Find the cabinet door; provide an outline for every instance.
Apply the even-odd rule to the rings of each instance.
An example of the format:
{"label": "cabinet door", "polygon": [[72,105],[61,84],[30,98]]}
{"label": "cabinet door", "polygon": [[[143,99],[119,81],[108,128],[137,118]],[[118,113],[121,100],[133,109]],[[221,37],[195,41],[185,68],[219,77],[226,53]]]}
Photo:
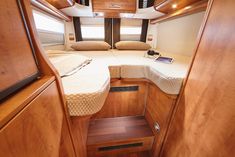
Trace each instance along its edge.
{"label": "cabinet door", "polygon": [[[159,153],[162,146],[162,143],[165,136],[167,127],[169,122],[169,119],[172,113],[174,105],[175,105],[176,97],[178,96],[174,95],[169,95],[161,91],[156,85],[152,84],[150,84],[149,87],[146,110],[145,115],[146,119],[150,125],[153,131],[155,136],[155,140],[153,146],[152,152],[153,156],[154,157],[158,156]],[[154,126],[156,122],[159,124],[160,130],[158,131],[157,132]]]}
{"label": "cabinet door", "polygon": [[33,54],[32,44],[30,44],[30,37],[26,29],[23,18],[23,14],[20,10],[19,4],[17,4],[17,0],[0,0],[0,19],[1,23],[0,30],[0,56],[1,54],[0,61],[0,100],[4,98],[10,94],[36,78],[39,74],[38,70]]}
{"label": "cabinet door", "polygon": [[57,84],[53,83],[48,87],[38,96],[30,103],[15,117],[4,127],[0,131],[0,156],[3,157],[58,157],[59,155],[60,140],[61,132],[63,117],[63,112],[56,85]]}

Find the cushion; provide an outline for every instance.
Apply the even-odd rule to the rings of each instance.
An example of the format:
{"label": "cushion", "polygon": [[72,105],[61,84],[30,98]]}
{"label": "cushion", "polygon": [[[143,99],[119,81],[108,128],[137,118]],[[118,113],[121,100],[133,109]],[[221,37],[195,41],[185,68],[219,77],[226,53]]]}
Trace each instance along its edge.
{"label": "cushion", "polygon": [[91,50],[99,51],[104,50],[108,50],[112,47],[106,42],[102,41],[82,41],[74,43],[71,47],[72,48],[75,50],[80,51],[93,51]]}
{"label": "cushion", "polygon": [[62,55],[57,54],[55,55],[50,55],[48,56],[51,62],[57,70],[58,71],[60,76],[63,77],[71,75],[76,72],[80,69],[85,66],[91,62],[91,61],[92,60],[87,57],[77,54],[60,54]]}
{"label": "cushion", "polygon": [[120,41],[121,42],[117,42],[115,45],[116,48],[120,50],[147,50],[151,48],[152,47],[148,44],[143,42],[137,41]]}

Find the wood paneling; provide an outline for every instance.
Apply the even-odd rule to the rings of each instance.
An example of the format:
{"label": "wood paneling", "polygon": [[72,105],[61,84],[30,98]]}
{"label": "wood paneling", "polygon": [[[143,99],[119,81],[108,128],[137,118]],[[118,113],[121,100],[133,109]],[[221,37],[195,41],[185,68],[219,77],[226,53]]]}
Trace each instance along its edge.
{"label": "wood paneling", "polygon": [[129,116],[144,115],[145,106],[146,102],[147,94],[147,88],[148,82],[140,81],[131,81],[117,80],[111,82],[111,87],[139,86],[139,90],[137,91],[114,92],[109,93],[105,103],[101,110],[97,114],[92,117],[94,118],[101,118],[114,117]]}
{"label": "wood paneling", "polygon": [[[174,12],[179,9],[181,9],[187,6],[189,6],[200,1],[203,1],[201,0],[160,0],[158,1],[159,0],[155,1],[155,6],[154,6],[156,10],[166,14],[168,14],[172,12]],[[176,8],[172,8],[173,3],[174,4],[178,6]]]}
{"label": "wood paneling", "polygon": [[[0,47],[1,51],[0,64],[0,92],[6,91],[8,89],[13,86],[14,86],[13,90],[15,91],[16,85],[18,85],[24,80],[36,75],[38,71],[37,65],[33,55],[33,49],[32,49],[27,35],[27,31],[24,25],[24,22],[18,6],[17,1],[1,0],[0,5],[1,14],[0,15],[1,27],[0,31],[1,37]],[[0,99],[6,93],[0,93]]]}
{"label": "wood paneling", "polygon": [[49,3],[45,0],[35,0],[31,1],[31,3],[33,6],[46,12],[63,20],[67,21],[71,21],[72,19],[72,18],[66,15],[55,7]]}
{"label": "wood paneling", "polygon": [[235,36],[234,32],[235,24],[235,14],[234,10],[235,4],[235,0],[212,0],[209,6],[210,10],[207,21],[201,35],[196,51],[194,59],[185,87],[178,104],[177,105],[177,109],[169,129],[168,135],[162,152],[162,157],[170,157],[174,156],[187,157],[229,157],[234,156],[235,152],[235,105],[234,106],[235,98],[235,83],[234,79],[235,75],[234,71],[235,67]]}
{"label": "wood paneling", "polygon": [[92,0],[93,13],[94,12],[110,12],[127,13],[135,13],[136,11],[136,0],[111,0],[113,1],[105,0]]}
{"label": "wood paneling", "polygon": [[62,127],[61,135],[60,148],[59,157],[76,157],[75,150],[73,146],[73,144],[70,134],[68,125],[66,121],[66,118],[63,118],[63,122]]}
{"label": "wood paneling", "polygon": [[74,139],[74,143],[75,149],[77,156],[82,157],[86,157],[87,155],[87,151],[86,147],[87,141],[88,130],[90,118],[92,116],[84,116],[82,117],[74,116],[70,118],[72,119],[71,120],[72,124],[71,126]]}
{"label": "wood paneling", "polygon": [[60,9],[73,6],[75,3],[75,1],[73,0],[45,0],[56,8],[59,9]]}
{"label": "wood paneling", "polygon": [[5,126],[0,130],[0,156],[5,157],[10,157],[14,156],[21,157],[29,157],[31,156],[36,157],[40,157],[59,156],[60,139],[63,115],[63,111],[60,104],[61,104],[56,85],[57,84],[53,83],[43,92],[34,100],[12,120]]}
{"label": "wood paneling", "polygon": [[165,21],[170,20],[184,16],[185,16],[199,12],[204,11],[206,10],[208,2],[207,0],[204,0],[200,1],[189,6],[191,7],[187,8],[178,9],[175,11],[165,15],[161,16],[158,18],[154,19],[150,21],[151,24],[155,24],[156,23]]}
{"label": "wood paneling", "polygon": [[[66,109],[64,101],[63,92],[59,76],[58,74],[45,55],[44,51],[38,39],[34,21],[33,22],[32,8],[29,0],[20,0],[22,3],[22,7],[32,40],[42,77],[33,83],[24,88],[5,101],[0,106],[0,124],[1,128],[0,135],[0,156],[25,156],[59,156],[59,149],[64,150],[63,145],[60,146],[60,140],[61,132],[63,133],[63,141],[65,136],[68,137],[68,132],[64,133],[65,127],[61,131],[62,120],[66,118],[66,123],[69,124],[68,122]],[[21,28],[22,22],[20,23],[20,18],[15,14],[18,14],[18,7],[10,4],[18,1],[9,0],[5,3],[1,3],[1,16],[4,11],[3,8],[7,8],[11,7],[4,19],[4,21],[8,20],[12,20],[15,28],[10,30],[12,33],[14,29],[20,33],[25,30]],[[25,36],[17,39],[17,42],[11,41],[15,45],[23,41],[27,41]],[[5,30],[2,35],[8,34],[6,38],[10,35],[16,38],[17,34],[9,34],[9,32]],[[17,68],[23,67],[27,69],[31,66],[26,66],[26,61],[22,60],[23,64]],[[71,140],[66,140],[66,147],[71,146]],[[4,45],[3,50],[7,50],[9,45]],[[57,86],[55,86],[55,82],[51,85],[49,85],[56,79]],[[11,55],[12,58],[17,57],[20,53],[15,55]],[[63,125],[69,130],[70,130],[69,126]],[[9,67],[13,64],[9,62]],[[10,49],[14,49],[13,45]],[[14,16],[9,15],[14,13]],[[23,43],[22,46],[27,43]]]}
{"label": "wood paneling", "polygon": [[[57,125],[57,111],[59,115],[60,114],[59,110],[62,110],[63,117],[66,118],[67,125],[68,123],[66,108],[62,105],[64,105],[63,89],[60,83],[60,78],[58,74],[45,55],[44,51],[40,43],[38,38],[32,13],[32,8],[29,0],[20,0],[22,3],[22,7],[26,21],[35,51],[38,62],[40,68],[41,78],[38,78],[38,80],[26,87],[21,90],[5,101],[0,105],[1,109],[0,117],[1,121],[0,125],[3,130],[2,125],[8,126],[10,125],[18,127],[19,125],[23,126],[27,129],[32,127],[32,133],[25,130],[24,134],[21,132],[17,133],[18,129],[14,130],[14,135],[7,137],[9,142],[5,141],[8,145],[13,146],[18,148],[12,148],[13,152],[10,156],[54,156],[54,155],[58,156],[59,148],[55,148],[54,141],[60,141],[60,135],[56,134],[62,130],[58,128],[52,128],[55,129],[51,132],[55,133],[52,137],[50,131],[44,130],[49,124],[52,127]],[[14,15],[18,12],[18,8],[14,7],[14,5],[11,6],[10,3],[13,3],[13,0],[9,0],[5,3],[1,4],[1,8],[12,6],[8,12],[8,14],[3,21],[9,20],[13,20],[14,29],[22,33],[23,29],[19,29],[18,26],[22,24],[18,22],[21,19]],[[32,109],[26,112],[25,108],[31,102],[41,101],[37,96],[47,88],[55,79],[58,86],[53,92],[54,93],[49,93],[47,97],[45,95],[43,102],[47,102],[46,105],[41,103],[37,105],[33,105]],[[37,112],[34,110],[39,110],[37,111],[46,117],[44,118],[50,117],[51,119],[42,120],[39,124],[32,124],[30,121],[30,124],[24,123],[30,120],[30,116]],[[19,116],[24,114],[28,114],[28,116],[25,116],[24,121],[19,124],[16,120]],[[17,38],[17,42],[12,41],[13,44],[21,43],[21,41],[25,41],[27,39],[23,38]],[[27,69],[30,65],[25,67],[26,63],[22,63],[22,65],[17,68],[24,67]],[[17,141],[13,139],[15,136],[19,137],[21,141]],[[41,111],[38,106],[44,107],[45,112]],[[15,155],[19,149],[23,150],[19,154]],[[10,45],[4,45],[3,50],[8,48],[6,47]],[[10,57],[15,58],[21,53]],[[47,122],[48,120],[52,120],[52,124]],[[19,148],[15,143],[19,142]],[[12,36],[16,37],[15,34],[9,34]],[[53,104],[56,100],[60,100],[60,101]],[[40,127],[42,122],[45,126]],[[9,17],[10,13],[15,14]],[[4,33],[9,33],[8,31],[4,31]],[[12,66],[10,62],[8,66]],[[31,122],[35,120],[31,118]],[[35,141],[34,137],[38,137]],[[63,123],[60,120],[58,123]],[[39,154],[34,154],[31,152],[37,153]],[[54,105],[57,107],[54,109]],[[40,114],[38,118],[41,118]],[[67,145],[71,145],[68,142]],[[37,152],[41,150],[41,153]],[[28,155],[27,154],[31,153],[33,154]],[[2,14],[3,9],[1,9]],[[16,115],[19,113],[21,115]],[[22,136],[23,135],[28,135],[26,136]],[[16,1],[14,0],[14,4]],[[45,152],[48,150],[49,152]],[[45,140],[42,142],[40,141]]]}
{"label": "wood paneling", "polygon": [[[91,121],[89,128],[87,144],[88,154],[89,157],[100,156],[105,156],[113,154],[117,155],[118,154],[126,154],[132,152],[137,152],[141,151],[150,150],[152,147],[153,138],[153,134],[146,121],[144,117],[142,116],[138,116],[134,117],[126,117],[112,118],[108,118],[96,120]],[[134,147],[122,148],[110,150],[105,150],[103,151],[99,149],[103,147],[114,146],[118,146],[128,144],[132,144],[135,143],[143,143],[143,145]]]}
{"label": "wood paneling", "polygon": [[[157,86],[152,83],[149,85],[148,94],[149,92],[148,96],[146,110],[145,115],[146,119],[148,122],[153,131],[155,136],[155,140],[153,145],[152,154],[153,157],[157,157],[159,154],[160,150],[162,146],[163,140],[165,136],[167,127],[168,127],[169,121],[172,114],[173,108],[174,108],[177,96],[173,95],[168,95],[161,91]],[[154,123],[157,122],[160,126],[160,132],[157,132],[154,128]]]}

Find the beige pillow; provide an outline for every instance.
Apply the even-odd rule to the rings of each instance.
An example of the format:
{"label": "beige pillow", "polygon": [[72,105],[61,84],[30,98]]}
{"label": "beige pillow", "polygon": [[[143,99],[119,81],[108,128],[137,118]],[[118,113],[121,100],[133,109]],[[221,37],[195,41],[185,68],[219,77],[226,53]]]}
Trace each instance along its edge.
{"label": "beige pillow", "polygon": [[148,44],[143,42],[137,41],[120,41],[121,42],[117,42],[115,45],[116,48],[120,50],[147,50],[151,48],[152,47]]}
{"label": "beige pillow", "polygon": [[74,50],[81,51],[95,51],[108,50],[112,47],[106,42],[102,41],[79,41],[81,42],[77,42],[70,47],[74,49]]}

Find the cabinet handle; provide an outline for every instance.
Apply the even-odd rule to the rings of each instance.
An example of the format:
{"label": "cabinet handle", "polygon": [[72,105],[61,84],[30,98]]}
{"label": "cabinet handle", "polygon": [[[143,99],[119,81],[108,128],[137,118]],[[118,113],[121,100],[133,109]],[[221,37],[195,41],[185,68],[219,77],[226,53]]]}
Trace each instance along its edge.
{"label": "cabinet handle", "polygon": [[160,131],[160,126],[156,121],[154,124],[154,128],[158,134]]}

